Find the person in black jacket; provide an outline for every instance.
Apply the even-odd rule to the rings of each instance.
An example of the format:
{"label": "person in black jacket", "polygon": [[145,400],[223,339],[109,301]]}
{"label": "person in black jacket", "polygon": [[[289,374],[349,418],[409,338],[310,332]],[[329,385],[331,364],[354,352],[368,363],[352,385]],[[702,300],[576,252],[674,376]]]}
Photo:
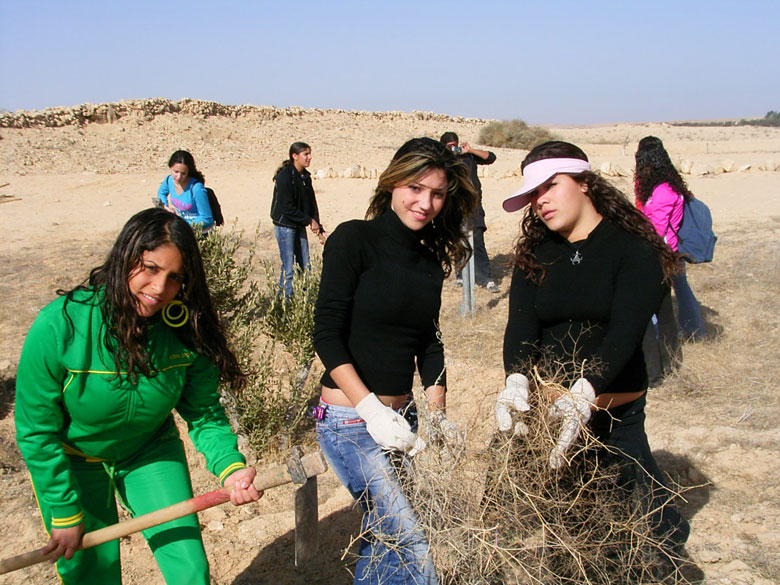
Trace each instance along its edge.
{"label": "person in black jacket", "polygon": [[282,265],[280,277],[280,288],[286,298],[292,297],[292,286],[295,263],[304,271],[309,267],[309,252],[306,226],[324,242],[325,232],[320,224],[317,204],[308,167],[311,162],[311,147],[303,142],[294,142],[289,148],[289,159],[283,161],[275,173],[273,180],[275,184],[271,209],[271,218],[273,222],[275,235],[278,243]]}
{"label": "person in black jacket", "polygon": [[333,470],[365,511],[359,557],[355,572],[355,584],[435,585],[437,581],[428,544],[397,479],[392,460],[403,459],[403,453],[422,448],[415,435],[417,423],[412,397],[416,369],[425,390],[427,407],[424,421],[427,441],[446,440],[456,446],[463,441],[456,425],[445,416],[446,378],[443,349],[438,324],[443,279],[471,253],[462,228],[476,201],[466,170],[442,144],[430,138],[411,139],[398,150],[379,180],[364,220],[353,220],[338,225],[324,247],[322,277],[315,313],[314,346],[325,367],[320,405],[315,411],[319,443]]}
{"label": "person in black jacket", "polygon": [[[672,495],[651,452],[644,426],[648,381],[641,345],[646,323],[657,310],[679,265],[674,255],[644,215],[632,205],[622,193],[593,171],[584,152],[573,144],[553,140],[533,148],[522,163],[524,186],[502,203],[509,213],[527,207],[513,258],[514,269],[509,299],[509,315],[504,338],[504,366],[507,379],[496,405],[498,429],[522,434],[525,427],[515,416],[530,410],[529,391],[537,392],[549,418],[563,419],[562,430],[548,461],[553,469],[566,469],[573,457],[567,453],[585,424],[604,446],[599,454],[602,465],[619,465],[621,485],[635,492],[659,544],[672,560],[677,558],[688,536],[690,526],[671,503]],[[569,391],[555,392],[531,383],[528,374],[547,359],[561,365]]]}
{"label": "person in black jacket", "polygon": [[[468,220],[468,226],[473,235],[473,246],[475,281],[478,286],[482,286],[491,292],[498,293],[499,289],[492,278],[489,258],[485,244],[484,235],[487,228],[485,221],[485,211],[482,204],[482,192],[481,183],[478,177],[477,165],[491,165],[496,159],[494,152],[472,148],[467,142],[460,143],[457,134],[453,132],[446,132],[440,137],[440,142],[453,152],[459,161],[467,166],[470,179],[477,193],[477,205]],[[456,284],[461,285],[462,281],[460,271],[456,275]]]}

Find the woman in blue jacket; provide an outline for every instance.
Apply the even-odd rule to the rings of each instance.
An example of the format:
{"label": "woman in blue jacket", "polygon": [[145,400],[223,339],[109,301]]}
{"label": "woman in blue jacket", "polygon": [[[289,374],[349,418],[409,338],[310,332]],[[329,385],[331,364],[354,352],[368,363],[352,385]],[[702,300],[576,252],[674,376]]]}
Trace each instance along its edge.
{"label": "woman in blue jacket", "polygon": [[199,226],[203,233],[210,231],[215,223],[205,187],[205,177],[196,167],[193,156],[186,150],[178,150],[170,157],[168,165],[171,171],[170,175],[165,178],[158,189],[158,196],[163,205],[167,210],[180,216],[192,226]]}

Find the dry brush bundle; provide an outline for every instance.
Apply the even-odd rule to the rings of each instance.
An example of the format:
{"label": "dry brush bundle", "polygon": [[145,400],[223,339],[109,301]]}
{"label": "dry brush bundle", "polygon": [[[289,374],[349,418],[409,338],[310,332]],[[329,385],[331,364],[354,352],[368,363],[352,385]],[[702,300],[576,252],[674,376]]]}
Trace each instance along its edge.
{"label": "dry brush bundle", "polygon": [[[478,441],[469,441],[469,448],[453,457],[452,444],[433,445],[418,455],[404,477],[404,487],[428,538],[441,583],[464,585],[507,583],[530,584],[618,584],[655,583],[662,573],[668,582],[676,582],[675,556],[651,527],[651,519],[659,513],[659,507],[677,495],[655,482],[636,461],[634,467],[648,477],[633,482],[657,487],[656,498],[643,498],[627,482],[620,466],[604,463],[611,451],[584,427],[578,441],[567,454],[568,465],[556,471],[550,467],[550,453],[557,441],[562,425],[547,418],[550,403],[540,390],[567,392],[556,378],[536,376],[537,392],[531,392],[531,411],[522,418],[528,429],[526,435],[495,434],[487,446],[472,447]],[[562,372],[561,364],[554,364],[553,371]],[[428,413],[420,412],[422,422]]]}

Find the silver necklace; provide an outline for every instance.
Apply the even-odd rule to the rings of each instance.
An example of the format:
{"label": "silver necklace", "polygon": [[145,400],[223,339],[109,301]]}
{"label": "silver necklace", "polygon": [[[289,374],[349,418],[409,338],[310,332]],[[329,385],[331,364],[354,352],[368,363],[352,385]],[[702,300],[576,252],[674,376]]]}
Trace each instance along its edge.
{"label": "silver necklace", "polygon": [[582,253],[581,255],[578,248],[570,258],[570,260],[571,264],[575,266],[582,262],[583,258]]}

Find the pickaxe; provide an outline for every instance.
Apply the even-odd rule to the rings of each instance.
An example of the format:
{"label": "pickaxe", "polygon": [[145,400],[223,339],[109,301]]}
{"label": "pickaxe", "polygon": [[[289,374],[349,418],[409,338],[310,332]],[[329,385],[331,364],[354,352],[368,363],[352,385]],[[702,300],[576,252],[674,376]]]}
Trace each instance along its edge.
{"label": "pickaxe", "polygon": [[[253,484],[257,490],[265,490],[292,482],[300,486],[295,492],[295,565],[305,562],[314,555],[318,547],[317,475],[324,473],[327,469],[327,462],[320,451],[304,455],[299,447],[294,447],[286,465],[280,465],[257,473]],[[81,549],[86,549],[221,504],[229,500],[231,488],[225,487],[141,516],[84,534]],[[0,575],[51,559],[49,555],[43,555],[42,548],[0,561]]]}

